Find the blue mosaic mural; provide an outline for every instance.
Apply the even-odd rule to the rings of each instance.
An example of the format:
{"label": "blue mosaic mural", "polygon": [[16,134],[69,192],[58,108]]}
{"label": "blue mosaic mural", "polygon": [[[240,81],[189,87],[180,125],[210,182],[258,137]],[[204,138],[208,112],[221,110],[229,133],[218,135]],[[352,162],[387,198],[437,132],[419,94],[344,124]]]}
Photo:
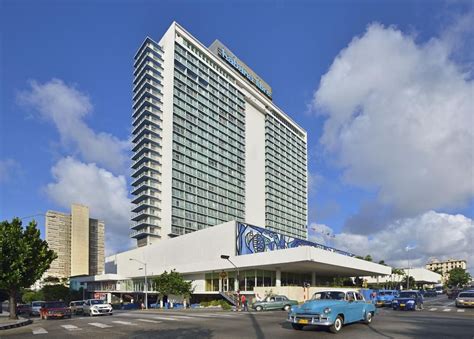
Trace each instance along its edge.
{"label": "blue mosaic mural", "polygon": [[236,254],[241,255],[257,253],[290,248],[295,248],[301,246],[310,246],[349,256],[354,256],[353,254],[339,250],[320,244],[309,241],[288,236],[263,228],[251,225],[241,223],[237,223],[236,232]]}

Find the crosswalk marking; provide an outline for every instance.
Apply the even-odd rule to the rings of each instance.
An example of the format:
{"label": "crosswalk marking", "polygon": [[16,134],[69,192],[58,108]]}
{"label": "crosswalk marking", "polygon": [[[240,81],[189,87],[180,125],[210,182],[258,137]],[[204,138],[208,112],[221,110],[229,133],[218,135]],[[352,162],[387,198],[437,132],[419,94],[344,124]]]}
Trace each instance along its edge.
{"label": "crosswalk marking", "polygon": [[90,325],[101,328],[107,328],[112,327],[112,326],[102,323],[87,323]]}
{"label": "crosswalk marking", "polygon": [[434,308],[430,308],[429,311],[436,311],[437,309],[435,306]]}
{"label": "crosswalk marking", "polygon": [[177,321],[178,319],[172,317],[168,317],[154,316],[153,319],[164,320],[166,320]]}
{"label": "crosswalk marking", "polygon": [[43,328],[34,328],[32,331],[33,336],[34,335],[41,334],[46,334],[49,332]]}
{"label": "crosswalk marking", "polygon": [[134,326],[138,325],[127,321],[113,321],[111,322],[124,325]]}
{"label": "crosswalk marking", "polygon": [[457,312],[465,312],[465,310],[463,309],[457,309]]}
{"label": "crosswalk marking", "polygon": [[81,330],[81,328],[76,327],[78,326],[70,325],[62,325],[60,326],[66,329],[66,330],[71,331]]}
{"label": "crosswalk marking", "polygon": [[138,321],[152,323],[161,323],[161,321],[148,319],[137,319]]}
{"label": "crosswalk marking", "polygon": [[452,310],[450,308],[447,308],[443,309],[443,312],[449,312]]}

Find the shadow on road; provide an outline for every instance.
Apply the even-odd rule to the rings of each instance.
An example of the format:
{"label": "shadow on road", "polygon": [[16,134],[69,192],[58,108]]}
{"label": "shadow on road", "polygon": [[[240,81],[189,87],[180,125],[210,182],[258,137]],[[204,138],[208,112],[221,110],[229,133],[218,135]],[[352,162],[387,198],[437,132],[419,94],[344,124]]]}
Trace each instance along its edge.
{"label": "shadow on road", "polygon": [[265,337],[262,330],[255,317],[254,314],[250,313],[249,316],[252,322],[252,326],[254,327],[256,334],[256,338],[259,339],[264,339]]}
{"label": "shadow on road", "polygon": [[162,329],[142,330],[136,331],[121,337],[124,338],[184,338],[188,338],[205,339],[213,337],[213,331],[208,329],[200,328],[176,328],[174,329]]}

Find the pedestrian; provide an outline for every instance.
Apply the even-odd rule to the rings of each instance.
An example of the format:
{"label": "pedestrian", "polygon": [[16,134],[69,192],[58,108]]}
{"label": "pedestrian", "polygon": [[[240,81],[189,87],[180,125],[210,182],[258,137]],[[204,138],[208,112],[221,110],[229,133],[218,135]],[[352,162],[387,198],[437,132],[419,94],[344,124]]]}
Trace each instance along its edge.
{"label": "pedestrian", "polygon": [[243,293],[241,297],[241,302],[243,309],[243,311],[248,311],[248,308],[246,296]]}

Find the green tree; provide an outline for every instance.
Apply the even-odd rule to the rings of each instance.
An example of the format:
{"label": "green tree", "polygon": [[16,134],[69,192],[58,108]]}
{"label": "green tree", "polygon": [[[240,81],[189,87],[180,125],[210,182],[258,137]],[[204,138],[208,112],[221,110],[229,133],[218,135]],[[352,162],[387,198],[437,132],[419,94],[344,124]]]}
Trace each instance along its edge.
{"label": "green tree", "polygon": [[44,296],[42,291],[40,289],[39,291],[25,290],[22,296],[22,301],[25,303],[30,303],[33,301],[44,300]]}
{"label": "green tree", "polygon": [[[415,279],[411,276],[404,276],[403,281],[402,279],[402,284],[404,288],[410,288],[412,289],[416,287],[416,283]],[[408,282],[409,279],[409,285],[407,284]]]}
{"label": "green tree", "polygon": [[381,260],[377,263],[379,264],[387,266],[384,260]]}
{"label": "green tree", "polygon": [[54,285],[47,285],[42,288],[42,292],[44,296],[45,301],[53,301],[60,300],[69,302],[70,300],[70,292],[69,288],[61,284],[56,284]]}
{"label": "green tree", "polygon": [[153,279],[155,285],[155,289],[160,292],[160,294],[164,296],[175,295],[180,295],[185,297],[189,297],[193,291],[192,285],[192,281],[188,281],[184,280],[180,274],[174,270],[169,272],[165,271]]}
{"label": "green tree", "polygon": [[354,281],[354,285],[358,287],[362,287],[363,283],[363,279],[357,276],[358,277],[355,277]]}
{"label": "green tree", "polygon": [[452,269],[449,273],[448,286],[455,286],[459,287],[468,284],[471,279],[471,277],[469,273],[464,269],[460,267],[459,267]]}
{"label": "green tree", "polygon": [[365,256],[364,259],[364,260],[372,262],[373,260],[370,254],[369,254]]}
{"label": "green tree", "polygon": [[58,257],[54,251],[50,250],[46,241],[40,238],[40,233],[34,220],[29,223],[29,225],[24,228],[19,218],[14,218],[12,222],[4,221],[0,223],[0,288],[8,291],[9,295],[10,319],[17,319],[16,310],[16,300],[18,291],[22,288],[28,288],[36,282],[50,266],[51,262]]}

